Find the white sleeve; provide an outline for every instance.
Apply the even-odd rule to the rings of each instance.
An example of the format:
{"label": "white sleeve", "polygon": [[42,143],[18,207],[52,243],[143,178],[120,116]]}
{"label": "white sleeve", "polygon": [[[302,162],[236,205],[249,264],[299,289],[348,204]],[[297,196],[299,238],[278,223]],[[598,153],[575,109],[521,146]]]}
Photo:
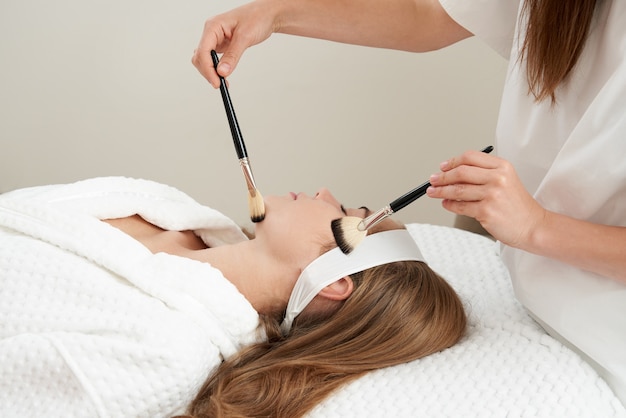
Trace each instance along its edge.
{"label": "white sleeve", "polygon": [[518,12],[521,5],[521,0],[439,0],[441,5],[454,20],[482,40],[504,58],[509,59],[517,23]]}

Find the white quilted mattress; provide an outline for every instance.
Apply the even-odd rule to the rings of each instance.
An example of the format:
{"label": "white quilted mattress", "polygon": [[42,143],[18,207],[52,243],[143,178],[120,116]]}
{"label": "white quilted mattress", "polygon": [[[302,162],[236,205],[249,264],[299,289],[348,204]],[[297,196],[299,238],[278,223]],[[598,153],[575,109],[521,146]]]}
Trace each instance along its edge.
{"label": "white quilted mattress", "polygon": [[440,353],[409,363],[373,372],[342,388],[310,412],[310,417],[588,417],[626,417],[626,410],[607,385],[592,368],[575,353],[550,336],[532,319],[515,299],[508,275],[496,252],[496,244],[488,238],[461,230],[433,225],[409,224],[408,228],[420,246],[430,266],[446,278],[465,301],[470,318],[468,334],[461,343]]}

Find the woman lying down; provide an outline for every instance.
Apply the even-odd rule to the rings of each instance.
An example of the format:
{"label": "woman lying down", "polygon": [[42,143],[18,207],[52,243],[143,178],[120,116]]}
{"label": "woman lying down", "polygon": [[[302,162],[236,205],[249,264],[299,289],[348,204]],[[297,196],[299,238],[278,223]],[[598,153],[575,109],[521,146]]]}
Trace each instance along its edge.
{"label": "woman lying down", "polygon": [[367,209],[344,209],[325,188],[312,197],[304,194],[266,197],[266,220],[255,225],[255,239],[248,239],[232,220],[170,187],[149,181],[115,177],[88,180],[72,184],[29,188],[0,195],[0,410],[4,416],[133,416],[150,417],[186,414],[193,417],[242,416],[300,417],[338,387],[371,370],[415,360],[454,345],[465,333],[466,319],[463,307],[455,291],[424,262],[414,241],[402,226],[388,219],[347,257],[335,245],[330,226],[331,220],[347,215],[365,217]]}

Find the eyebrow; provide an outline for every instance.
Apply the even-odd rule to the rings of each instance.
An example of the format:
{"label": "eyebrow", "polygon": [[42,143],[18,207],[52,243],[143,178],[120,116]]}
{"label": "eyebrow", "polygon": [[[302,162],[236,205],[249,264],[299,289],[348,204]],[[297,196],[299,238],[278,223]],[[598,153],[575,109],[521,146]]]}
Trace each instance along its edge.
{"label": "eyebrow", "polygon": [[[362,210],[364,210],[365,211],[364,218],[372,214],[372,212],[369,208],[365,206],[362,206],[357,209]],[[343,213],[347,216],[347,212],[343,204],[340,204],[340,208]]]}

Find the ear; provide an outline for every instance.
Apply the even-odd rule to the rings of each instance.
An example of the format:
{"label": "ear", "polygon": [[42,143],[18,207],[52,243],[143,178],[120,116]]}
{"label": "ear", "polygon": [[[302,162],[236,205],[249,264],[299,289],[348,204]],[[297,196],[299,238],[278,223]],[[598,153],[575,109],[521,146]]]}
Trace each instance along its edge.
{"label": "ear", "polygon": [[346,299],[350,296],[353,291],[354,285],[352,280],[348,275],[323,288],[318,294],[320,296],[327,299],[340,301]]}

